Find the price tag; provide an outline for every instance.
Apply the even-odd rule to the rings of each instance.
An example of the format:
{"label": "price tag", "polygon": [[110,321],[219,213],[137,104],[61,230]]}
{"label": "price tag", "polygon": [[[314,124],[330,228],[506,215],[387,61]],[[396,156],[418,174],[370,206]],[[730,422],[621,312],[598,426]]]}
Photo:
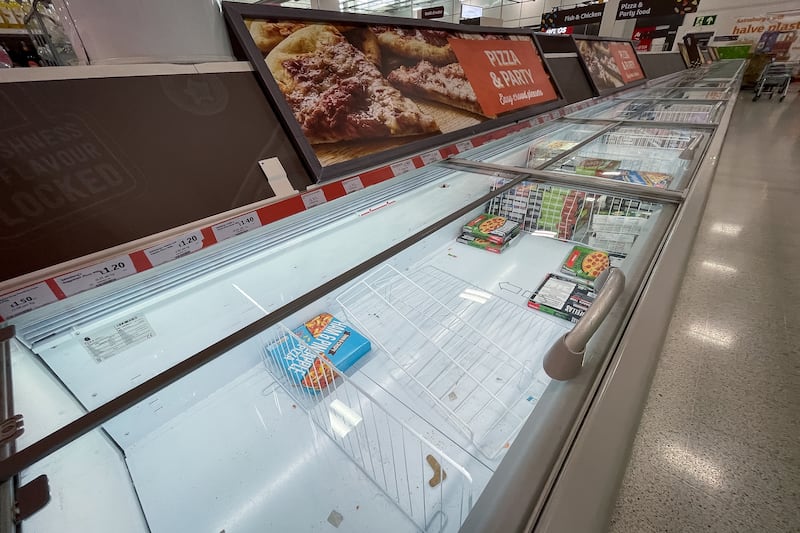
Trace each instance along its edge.
{"label": "price tag", "polygon": [[390,167],[395,177],[405,173],[417,169],[412,160],[408,159],[403,161],[397,162],[389,166]]}
{"label": "price tag", "polygon": [[154,267],[173,260],[188,255],[201,249],[203,245],[203,238],[201,230],[197,230],[180,236],[171,241],[154,246],[143,251]]}
{"label": "price tag", "polygon": [[244,233],[260,227],[260,220],[256,212],[250,212],[230,220],[228,220],[212,226],[212,230],[218,242]]}
{"label": "price tag", "polygon": [[85,291],[126,277],[136,273],[136,270],[129,256],[126,255],[101,263],[55,278],[56,283],[62,290],[66,296],[71,296]]}
{"label": "price tag", "polygon": [[342,181],[342,184],[347,194],[353,193],[353,192],[364,189],[364,187],[360,177],[356,176],[357,177],[350,178]]}
{"label": "price tag", "polygon": [[8,319],[33,310],[53,302],[57,301],[57,297],[45,282],[43,282],[18,290],[0,297],[0,318]]}
{"label": "price tag", "polygon": [[317,189],[317,190],[301,195],[302,200],[306,208],[309,209],[325,203],[327,200],[322,189]]}
{"label": "price tag", "polygon": [[434,151],[427,152],[421,155],[421,158],[425,165],[431,164],[435,162],[443,159],[443,158],[439,150],[432,150]]}
{"label": "price tag", "polygon": [[473,148],[473,143],[469,140],[465,140],[467,141],[463,141],[456,144],[456,148],[457,148],[459,152],[463,152],[469,150]]}

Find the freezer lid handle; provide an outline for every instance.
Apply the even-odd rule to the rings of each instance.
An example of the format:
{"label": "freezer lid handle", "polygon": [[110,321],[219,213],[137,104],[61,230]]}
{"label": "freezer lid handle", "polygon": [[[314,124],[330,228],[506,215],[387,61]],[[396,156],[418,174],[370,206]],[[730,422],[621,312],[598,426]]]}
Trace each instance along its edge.
{"label": "freezer lid handle", "polygon": [[551,346],[544,358],[543,365],[545,372],[553,379],[562,381],[571,379],[578,375],[582,366],[584,353],[588,342],[610,312],[625,287],[625,276],[621,269],[611,266],[598,276],[595,282],[595,286],[598,296],[574,328],[562,337]]}

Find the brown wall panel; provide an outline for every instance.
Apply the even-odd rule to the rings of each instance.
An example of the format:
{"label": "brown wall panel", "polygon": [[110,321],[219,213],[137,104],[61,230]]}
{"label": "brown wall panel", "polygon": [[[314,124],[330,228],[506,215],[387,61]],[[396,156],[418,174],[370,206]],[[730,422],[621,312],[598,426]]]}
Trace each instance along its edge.
{"label": "brown wall panel", "polygon": [[0,84],[0,258],[0,281],[143,237],[273,196],[257,160],[278,156],[297,190],[305,188],[311,181],[275,117],[252,73],[233,73],[86,79]]}

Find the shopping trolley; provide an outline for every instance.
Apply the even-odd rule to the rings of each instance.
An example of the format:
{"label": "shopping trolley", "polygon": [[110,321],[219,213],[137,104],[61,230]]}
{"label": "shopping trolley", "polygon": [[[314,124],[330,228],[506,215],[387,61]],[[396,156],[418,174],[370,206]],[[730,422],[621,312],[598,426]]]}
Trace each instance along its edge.
{"label": "shopping trolley", "polygon": [[783,101],[786,96],[792,77],[793,70],[798,67],[798,62],[771,62],[765,66],[759,78],[756,83],[754,91],[753,101],[757,101],[763,93],[768,93],[771,100],[775,93],[780,93],[780,101]]}

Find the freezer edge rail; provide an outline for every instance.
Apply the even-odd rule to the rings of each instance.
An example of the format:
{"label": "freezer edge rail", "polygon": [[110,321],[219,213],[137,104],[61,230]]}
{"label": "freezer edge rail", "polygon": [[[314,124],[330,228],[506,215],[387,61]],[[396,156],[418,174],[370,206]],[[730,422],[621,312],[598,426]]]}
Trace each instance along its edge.
{"label": "freezer edge rail", "polygon": [[[722,147],[739,92],[738,88],[731,96],[720,123],[720,135],[715,135],[692,183],[692,191],[680,208],[666,242],[618,348],[609,359],[607,371],[602,379],[597,398],[588,408],[572,447],[559,472],[557,480],[540,513],[530,517],[528,530],[533,532],[568,531],[604,532],[612,512],[654,373],[683,277],[710,191]],[[655,332],[646,326],[655,323],[665,323],[664,330]],[[618,435],[625,435],[627,440],[622,446]],[[741,81],[742,67],[737,70],[737,79]],[[580,508],[582,513],[574,513],[574,508]]]}

